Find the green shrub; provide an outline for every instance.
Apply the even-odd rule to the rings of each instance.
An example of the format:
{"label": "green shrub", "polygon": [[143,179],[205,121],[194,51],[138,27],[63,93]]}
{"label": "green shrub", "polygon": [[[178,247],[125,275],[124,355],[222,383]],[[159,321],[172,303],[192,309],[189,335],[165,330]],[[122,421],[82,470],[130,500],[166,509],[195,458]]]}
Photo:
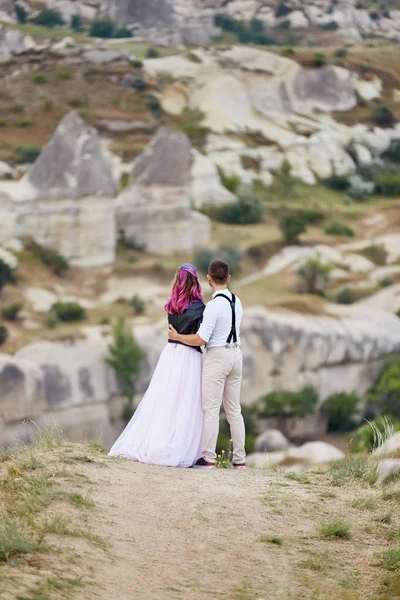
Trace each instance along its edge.
{"label": "green shrub", "polygon": [[0,127],[5,127],[7,125],[7,121],[4,119],[0,119]]}
{"label": "green shrub", "polygon": [[231,275],[235,275],[239,273],[241,267],[240,263],[243,257],[243,252],[237,248],[225,246],[221,246],[220,248],[215,250],[211,249],[203,249],[196,251],[194,258],[194,262],[201,273],[207,274],[209,265],[215,260],[220,259],[228,264]]}
{"label": "green shrub", "polygon": [[379,281],[379,285],[383,288],[388,287],[394,284],[395,283],[392,277],[388,276],[386,277],[385,277],[380,280]]}
{"label": "green shrub", "polygon": [[218,171],[221,181],[222,185],[229,191],[234,194],[237,192],[242,182],[240,177],[234,174],[230,175],[226,175],[222,167],[218,166]]}
{"label": "green shrub", "polygon": [[180,123],[180,130],[184,133],[189,137],[193,144],[203,144],[205,136],[207,133],[207,128],[202,125],[203,119],[204,121],[204,116],[202,112],[197,110],[187,110],[183,113],[183,117]]}
{"label": "green shrub", "polygon": [[388,160],[392,161],[396,163],[400,163],[400,140],[392,140],[390,145],[383,155],[384,158]]}
{"label": "green shrub", "polygon": [[360,399],[353,393],[350,394],[343,392],[334,394],[327,399],[322,406],[321,411],[328,419],[328,431],[348,431],[352,429],[354,425],[353,418]]}
{"label": "green shrub", "polygon": [[118,384],[122,393],[127,399],[127,404],[124,411],[124,417],[127,421],[133,413],[133,401],[136,391],[137,381],[140,373],[141,363],[145,355],[133,335],[132,328],[126,325],[124,319],[120,317],[113,328],[113,340],[108,349],[109,355],[105,362],[114,369],[116,373]]}
{"label": "green shrub", "polygon": [[122,28],[117,29],[114,34],[114,37],[117,38],[132,38],[133,36],[133,34],[131,30],[126,27],[122,27]]}
{"label": "green shrub", "polygon": [[325,66],[327,63],[327,59],[326,55],[320,52],[318,52],[314,54],[313,60],[314,66],[319,67],[317,68]]}
{"label": "green shrub", "polygon": [[137,90],[138,91],[145,91],[143,90],[147,89],[147,83],[143,77],[140,77],[138,76],[134,78],[131,85],[133,89]]}
{"label": "green shrub", "polygon": [[286,159],[283,163],[281,170],[280,177],[282,187],[282,193],[285,198],[293,197],[294,193],[294,189],[296,184],[296,180],[292,174],[292,166]]}
{"label": "green shrub", "polygon": [[394,115],[390,108],[385,105],[381,104],[374,107],[373,110],[372,117],[376,124],[385,127],[389,127],[393,125],[396,120]]}
{"label": "green shrub", "polygon": [[300,216],[301,216],[308,225],[316,225],[320,223],[326,217],[322,211],[314,209],[299,209],[295,212]]}
{"label": "green shrub", "polygon": [[370,403],[376,406],[381,414],[388,415],[400,420],[400,355],[396,355],[387,359],[384,363],[377,377],[375,382],[367,396]]}
{"label": "green shrub", "polygon": [[48,9],[44,9],[31,21],[38,25],[50,28],[61,26],[65,25],[65,23],[60,12],[56,10]]}
{"label": "green shrub", "polygon": [[317,258],[309,258],[298,270],[297,272],[305,284],[305,292],[311,294],[324,295],[327,286],[329,282],[331,269],[330,265],[325,264]]}
{"label": "green shrub", "polygon": [[344,304],[346,305],[354,303],[356,299],[356,295],[353,289],[349,287],[346,287],[341,290],[338,293],[336,297],[336,302],[340,304]]}
{"label": "green shrub", "polygon": [[6,262],[0,258],[0,292],[6,284],[10,284],[15,283],[15,276],[14,269]]}
{"label": "green shrub", "polygon": [[4,325],[0,325],[0,346],[5,343],[8,338],[8,332],[7,328]]}
{"label": "green shrub", "polygon": [[7,321],[16,321],[18,317],[18,315],[22,308],[22,304],[20,303],[12,303],[2,308],[1,313],[2,318]]}
{"label": "green shrub", "polygon": [[346,191],[350,186],[350,184],[347,176],[343,176],[333,175],[331,177],[327,178],[324,182],[326,186],[334,190],[339,191]]}
{"label": "green shrub", "polygon": [[32,119],[30,118],[23,118],[25,119],[21,119],[18,123],[18,127],[25,128],[30,127],[33,123]]}
{"label": "green shrub", "polygon": [[49,268],[54,274],[58,276],[62,276],[69,268],[69,264],[67,260],[55,249],[43,246],[39,244],[33,240],[29,240],[26,246],[33,254],[39,258],[41,262]]}
{"label": "green shrub", "polygon": [[15,3],[15,10],[17,18],[19,23],[23,24],[26,23],[27,18],[28,14],[24,7],[18,3]]}
{"label": "green shrub", "polygon": [[74,15],[72,15],[70,25],[72,30],[78,33],[83,31],[82,22],[80,15],[76,14]]}
{"label": "green shrub", "polygon": [[400,173],[387,173],[376,177],[374,181],[375,187],[377,193],[383,196],[391,197],[395,197],[400,196]]}
{"label": "green shrub", "polygon": [[36,84],[40,85],[48,83],[48,80],[46,76],[42,73],[35,73],[32,78],[32,82]]}
{"label": "green shrub", "polygon": [[338,26],[337,22],[333,21],[323,24],[320,25],[320,28],[326,31],[333,31],[337,30],[339,26]]}
{"label": "green shrub", "polygon": [[60,322],[60,321],[54,311],[50,310],[46,315],[45,322],[46,326],[50,329],[52,329],[56,327]]}
{"label": "green shrub", "polygon": [[316,390],[311,387],[306,387],[297,392],[281,391],[275,391],[267,394],[260,399],[260,417],[264,418],[281,417],[294,417],[303,418],[315,413],[318,401],[318,396]]}
{"label": "green shrub", "polygon": [[136,295],[130,300],[129,305],[133,308],[135,316],[136,315],[141,315],[145,313],[146,308],[146,304],[143,299],[140,298],[140,296]]}
{"label": "green shrub", "polygon": [[14,114],[19,114],[24,112],[24,107],[22,104],[16,103],[11,108],[11,112],[16,113]]}
{"label": "green shrub", "polygon": [[18,163],[33,163],[37,159],[41,152],[41,146],[17,146],[14,150],[15,156],[16,154],[16,159]]}
{"label": "green shrub", "polygon": [[264,24],[259,19],[254,18],[249,22],[240,21],[226,15],[216,15],[215,20],[215,25],[225,31],[231,32],[237,35],[239,42],[244,44],[269,45],[274,44],[274,39],[268,36],[265,32]]}
{"label": "green shrub", "polygon": [[369,181],[365,181],[359,174],[355,174],[348,178],[349,183],[348,194],[355,200],[359,202],[365,201],[374,191],[374,183]]}
{"label": "green shrub", "polygon": [[160,57],[160,52],[156,49],[152,47],[151,47],[147,49],[146,54],[146,58],[151,59]]}
{"label": "green shrub", "polygon": [[253,224],[262,222],[263,218],[262,208],[261,204],[257,198],[252,196],[242,196],[234,203],[221,206],[217,208],[215,207],[209,210],[209,215],[214,219],[220,222],[232,224]]}
{"label": "green shrub", "polygon": [[156,96],[152,95],[148,95],[146,98],[146,106],[154,113],[162,113],[162,109],[160,101]]}
{"label": "green shrub", "polygon": [[344,224],[337,221],[332,221],[325,226],[324,230],[325,234],[330,235],[346,236],[350,237],[354,237],[355,233],[353,229],[349,227]]}
{"label": "green shrub", "polygon": [[92,22],[90,30],[89,35],[93,37],[102,38],[108,39],[114,37],[115,28],[115,24],[112,20],[108,19],[102,19],[100,20],[96,20]]}
{"label": "green shrub", "polygon": [[299,236],[307,231],[306,222],[303,215],[299,212],[295,212],[284,215],[280,220],[279,224],[283,237],[285,244],[290,245],[299,243]]}
{"label": "green shrub", "polygon": [[105,326],[110,324],[110,317],[106,316],[102,316],[100,320],[100,325],[101,325]]}
{"label": "green shrub", "polygon": [[340,48],[335,51],[335,57],[340,58],[345,58],[348,54],[348,50],[345,48]]}
{"label": "green shrub", "polygon": [[129,173],[122,173],[120,179],[120,188],[121,190],[126,188],[129,185],[130,179]]}
{"label": "green shrub", "polygon": [[72,302],[64,302],[58,301],[51,307],[50,312],[54,314],[60,322],[70,322],[81,321],[86,318],[86,311],[80,304]]}

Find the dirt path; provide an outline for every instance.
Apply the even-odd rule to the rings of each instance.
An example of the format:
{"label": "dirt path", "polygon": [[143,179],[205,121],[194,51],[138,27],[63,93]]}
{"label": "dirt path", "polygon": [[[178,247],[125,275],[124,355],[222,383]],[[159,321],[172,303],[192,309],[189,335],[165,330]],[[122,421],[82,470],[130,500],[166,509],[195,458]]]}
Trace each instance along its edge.
{"label": "dirt path", "polygon": [[[203,471],[160,468],[113,459],[108,468],[94,470],[92,465],[82,466],[82,471],[90,480],[90,495],[97,507],[93,531],[109,541],[110,547],[106,553],[88,548],[86,558],[94,585],[77,592],[76,598],[88,600],[177,600],[258,600],[367,599],[379,583],[381,576],[378,557],[389,545],[379,528],[373,529],[374,513],[390,512],[394,507],[381,500],[381,492],[363,488],[358,485],[333,488],[325,475],[286,475],[272,471],[248,470],[244,472],[228,470]],[[351,538],[347,540],[323,540],[319,533],[320,524],[325,521],[344,518],[351,526]]]}

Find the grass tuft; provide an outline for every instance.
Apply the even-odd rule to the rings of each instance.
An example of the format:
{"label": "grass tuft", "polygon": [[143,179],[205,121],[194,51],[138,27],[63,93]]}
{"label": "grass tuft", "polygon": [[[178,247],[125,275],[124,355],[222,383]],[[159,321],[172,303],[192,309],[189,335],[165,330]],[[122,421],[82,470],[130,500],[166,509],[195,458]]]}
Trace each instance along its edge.
{"label": "grass tuft", "polygon": [[322,524],[320,528],[320,534],[322,538],[346,539],[350,539],[350,526],[346,523],[342,521],[333,521]]}
{"label": "grass tuft", "polygon": [[400,547],[396,547],[398,548],[393,548],[384,552],[381,558],[381,563],[382,567],[388,570],[400,572]]}
{"label": "grass tuft", "polygon": [[88,509],[93,508],[95,507],[95,503],[87,497],[84,497],[82,494],[78,493],[71,493],[69,494],[68,495],[68,499],[75,507],[83,509]]}
{"label": "grass tuft", "polygon": [[0,561],[7,562],[11,558],[38,551],[40,548],[40,541],[35,540],[29,533],[27,533],[20,518],[4,515],[0,517]]}
{"label": "grass tuft", "polygon": [[258,540],[259,542],[267,544],[271,544],[281,546],[283,545],[283,541],[281,538],[273,536],[261,536]]}

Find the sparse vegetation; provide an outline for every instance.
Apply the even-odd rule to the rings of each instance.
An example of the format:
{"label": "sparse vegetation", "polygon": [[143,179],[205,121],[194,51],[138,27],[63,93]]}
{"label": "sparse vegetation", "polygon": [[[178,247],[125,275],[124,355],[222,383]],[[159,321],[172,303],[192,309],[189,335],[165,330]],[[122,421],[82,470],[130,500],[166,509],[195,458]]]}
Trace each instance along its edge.
{"label": "sparse vegetation", "polygon": [[301,234],[306,232],[306,224],[305,220],[303,216],[297,212],[293,212],[284,215],[281,219],[279,224],[283,237],[284,241],[286,245],[299,244],[299,237]]}
{"label": "sparse vegetation", "polygon": [[127,326],[124,319],[120,316],[113,327],[113,340],[108,349],[109,353],[106,363],[114,369],[116,374],[118,383],[121,391],[127,399],[127,404],[124,411],[123,418],[127,421],[130,419],[134,411],[133,406],[133,402],[136,391],[137,380],[140,373],[141,362],[145,355],[136,340],[134,336],[131,328]]}
{"label": "sparse vegetation", "polygon": [[41,146],[17,146],[14,151],[16,156],[16,162],[21,163],[33,163],[37,159],[41,152]]}
{"label": "sparse vegetation", "polygon": [[146,304],[144,300],[138,295],[135,295],[130,301],[130,305],[133,309],[136,316],[142,315],[145,313],[146,309]]}
{"label": "sparse vegetation", "polygon": [[384,363],[373,386],[368,395],[369,401],[376,406],[381,414],[388,415],[396,419],[400,419],[400,356],[396,355],[387,359]]}
{"label": "sparse vegetation", "polygon": [[79,304],[74,302],[63,302],[59,301],[52,305],[50,312],[52,314],[57,318],[59,322],[72,322],[81,321],[86,318],[86,312],[84,308]]}
{"label": "sparse vegetation", "polygon": [[260,399],[260,416],[264,418],[278,417],[284,420],[290,417],[295,417],[302,418],[315,413],[316,408],[318,401],[318,396],[316,390],[311,387],[307,387],[297,392],[281,391],[277,391],[267,394]]}
{"label": "sparse vegetation", "polygon": [[327,416],[328,420],[328,431],[347,431],[354,428],[354,417],[359,401],[358,397],[355,393],[350,394],[343,392],[334,394],[327,399],[322,405],[321,412]]}
{"label": "sparse vegetation", "polygon": [[331,266],[324,263],[318,258],[308,258],[303,265],[299,268],[297,272],[300,277],[302,282],[304,285],[304,292],[311,294],[324,295],[330,279]]}
{"label": "sparse vegetation", "polygon": [[3,325],[0,324],[0,346],[4,344],[7,341],[8,337],[8,332],[7,328]]}
{"label": "sparse vegetation", "polygon": [[202,273],[206,274],[209,266],[212,261],[218,259],[225,261],[229,264],[230,272],[232,275],[239,274],[241,266],[240,263],[243,257],[243,252],[238,248],[226,246],[221,246],[220,248],[215,250],[211,249],[204,249],[196,251],[194,258],[194,262]]}
{"label": "sparse vegetation", "polygon": [[353,288],[349,287],[345,287],[337,293],[336,298],[336,302],[339,304],[346,304],[344,305],[353,304],[356,300],[356,294]]}
{"label": "sparse vegetation", "polygon": [[1,309],[1,315],[4,320],[9,321],[16,321],[20,312],[22,308],[22,304],[17,302],[15,303],[9,304],[5,306]]}
{"label": "sparse vegetation", "polygon": [[320,534],[322,538],[350,539],[350,527],[347,523],[337,520],[339,521],[333,521],[322,524],[320,530]]}
{"label": "sparse vegetation", "polygon": [[242,182],[239,176],[234,174],[230,175],[226,174],[222,167],[218,167],[218,171],[221,181],[222,185],[229,191],[234,194],[236,194]]}
{"label": "sparse vegetation", "polygon": [[396,197],[400,196],[400,174],[396,173],[387,173],[377,176],[374,181],[375,187],[377,193],[383,196],[392,197]]}
{"label": "sparse vegetation", "polygon": [[352,228],[344,224],[337,221],[332,221],[325,226],[324,231],[327,235],[334,235],[341,236],[354,237],[355,233]]}
{"label": "sparse vegetation", "polygon": [[56,249],[47,247],[40,244],[31,239],[27,242],[26,246],[34,255],[38,257],[41,262],[45,265],[56,275],[62,277],[69,268],[69,263]]}
{"label": "sparse vegetation", "polygon": [[146,52],[146,58],[151,59],[160,57],[160,53],[156,48],[152,47],[150,47]]}
{"label": "sparse vegetation", "polygon": [[39,13],[36,17],[32,19],[32,22],[38,25],[49,28],[53,28],[59,26],[64,26],[65,24],[60,12],[56,10],[46,8]]}
{"label": "sparse vegetation", "polygon": [[227,204],[220,207],[212,207],[205,211],[212,219],[225,223],[246,225],[249,224],[253,224],[262,222],[263,218],[262,206],[258,199],[253,195],[249,194],[249,195],[240,196],[237,201],[231,204]]}
{"label": "sparse vegetation", "polygon": [[16,279],[15,274],[15,270],[12,265],[7,262],[4,259],[0,258],[0,294],[5,285],[15,283]]}

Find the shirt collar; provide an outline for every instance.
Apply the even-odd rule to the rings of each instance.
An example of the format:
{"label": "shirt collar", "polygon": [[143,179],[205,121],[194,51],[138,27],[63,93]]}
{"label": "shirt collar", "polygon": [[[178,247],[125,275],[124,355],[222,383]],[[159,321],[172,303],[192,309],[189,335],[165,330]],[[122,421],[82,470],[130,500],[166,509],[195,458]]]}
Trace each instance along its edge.
{"label": "shirt collar", "polygon": [[224,294],[228,296],[229,295],[231,295],[231,293],[229,289],[225,289],[223,290],[219,290],[215,292],[212,295],[213,300],[217,294]]}

